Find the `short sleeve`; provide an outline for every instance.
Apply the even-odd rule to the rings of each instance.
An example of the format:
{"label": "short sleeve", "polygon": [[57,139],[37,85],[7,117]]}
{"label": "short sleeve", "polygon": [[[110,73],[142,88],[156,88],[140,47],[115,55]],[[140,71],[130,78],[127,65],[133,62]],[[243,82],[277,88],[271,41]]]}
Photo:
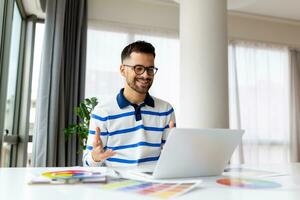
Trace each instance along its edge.
{"label": "short sleeve", "polygon": [[176,120],[174,108],[170,105],[169,104],[167,113],[166,118],[166,123],[164,133],[163,131],[162,141],[163,145],[165,143],[168,137],[169,132],[170,130],[169,125],[170,121],[173,121],[176,128]]}

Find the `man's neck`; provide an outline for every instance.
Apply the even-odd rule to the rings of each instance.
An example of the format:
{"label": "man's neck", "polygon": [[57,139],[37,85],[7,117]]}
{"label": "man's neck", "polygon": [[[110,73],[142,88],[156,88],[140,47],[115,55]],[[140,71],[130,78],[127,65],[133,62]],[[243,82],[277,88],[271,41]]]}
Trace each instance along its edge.
{"label": "man's neck", "polygon": [[133,104],[137,104],[141,103],[145,100],[146,94],[141,94],[133,90],[133,89],[126,85],[124,89],[124,93],[123,94],[128,101]]}

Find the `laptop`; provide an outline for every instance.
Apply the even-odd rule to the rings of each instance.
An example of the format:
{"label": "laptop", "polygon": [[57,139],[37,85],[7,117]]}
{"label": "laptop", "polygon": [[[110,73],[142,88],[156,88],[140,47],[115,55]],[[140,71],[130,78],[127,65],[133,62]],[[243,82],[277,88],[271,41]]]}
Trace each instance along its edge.
{"label": "laptop", "polygon": [[154,167],[144,168],[137,170],[131,170],[132,175],[139,176],[149,179],[163,179],[186,178],[221,175],[229,161],[235,149],[241,141],[244,130],[216,129],[192,129],[175,128],[171,129],[167,140],[163,148],[159,159]]}

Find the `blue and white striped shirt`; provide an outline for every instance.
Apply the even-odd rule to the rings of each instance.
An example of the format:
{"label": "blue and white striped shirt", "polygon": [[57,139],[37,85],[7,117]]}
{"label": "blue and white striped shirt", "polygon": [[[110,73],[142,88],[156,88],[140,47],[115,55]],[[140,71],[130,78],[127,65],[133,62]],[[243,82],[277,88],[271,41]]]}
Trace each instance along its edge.
{"label": "blue and white striped shirt", "polygon": [[[122,89],[116,99],[103,103],[100,102],[95,108],[91,115],[88,139],[87,142],[87,148],[84,152],[83,157],[83,162],[84,166],[101,166],[104,164],[107,166],[133,166],[142,163],[157,161],[160,155],[162,145],[164,144],[167,138],[169,129],[169,122],[172,120],[175,124],[175,114],[171,104],[147,94],[144,103],[137,105],[133,105],[124,97],[123,93],[124,89]],[[103,162],[95,162],[92,158],[91,154],[93,147],[93,142],[95,138],[96,127],[100,127],[101,131],[101,135],[100,136],[104,146],[104,149],[111,149],[117,153]]]}

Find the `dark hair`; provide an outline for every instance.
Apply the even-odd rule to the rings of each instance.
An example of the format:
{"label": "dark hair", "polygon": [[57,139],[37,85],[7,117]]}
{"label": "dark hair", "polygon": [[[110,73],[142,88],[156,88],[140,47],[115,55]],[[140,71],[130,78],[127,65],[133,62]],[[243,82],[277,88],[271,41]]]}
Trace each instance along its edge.
{"label": "dark hair", "polygon": [[149,43],[144,41],[137,41],[135,42],[130,44],[126,46],[123,50],[121,54],[121,60],[122,64],[123,62],[126,58],[129,58],[132,52],[141,53],[152,54],[155,58],[155,49],[152,44]]}

